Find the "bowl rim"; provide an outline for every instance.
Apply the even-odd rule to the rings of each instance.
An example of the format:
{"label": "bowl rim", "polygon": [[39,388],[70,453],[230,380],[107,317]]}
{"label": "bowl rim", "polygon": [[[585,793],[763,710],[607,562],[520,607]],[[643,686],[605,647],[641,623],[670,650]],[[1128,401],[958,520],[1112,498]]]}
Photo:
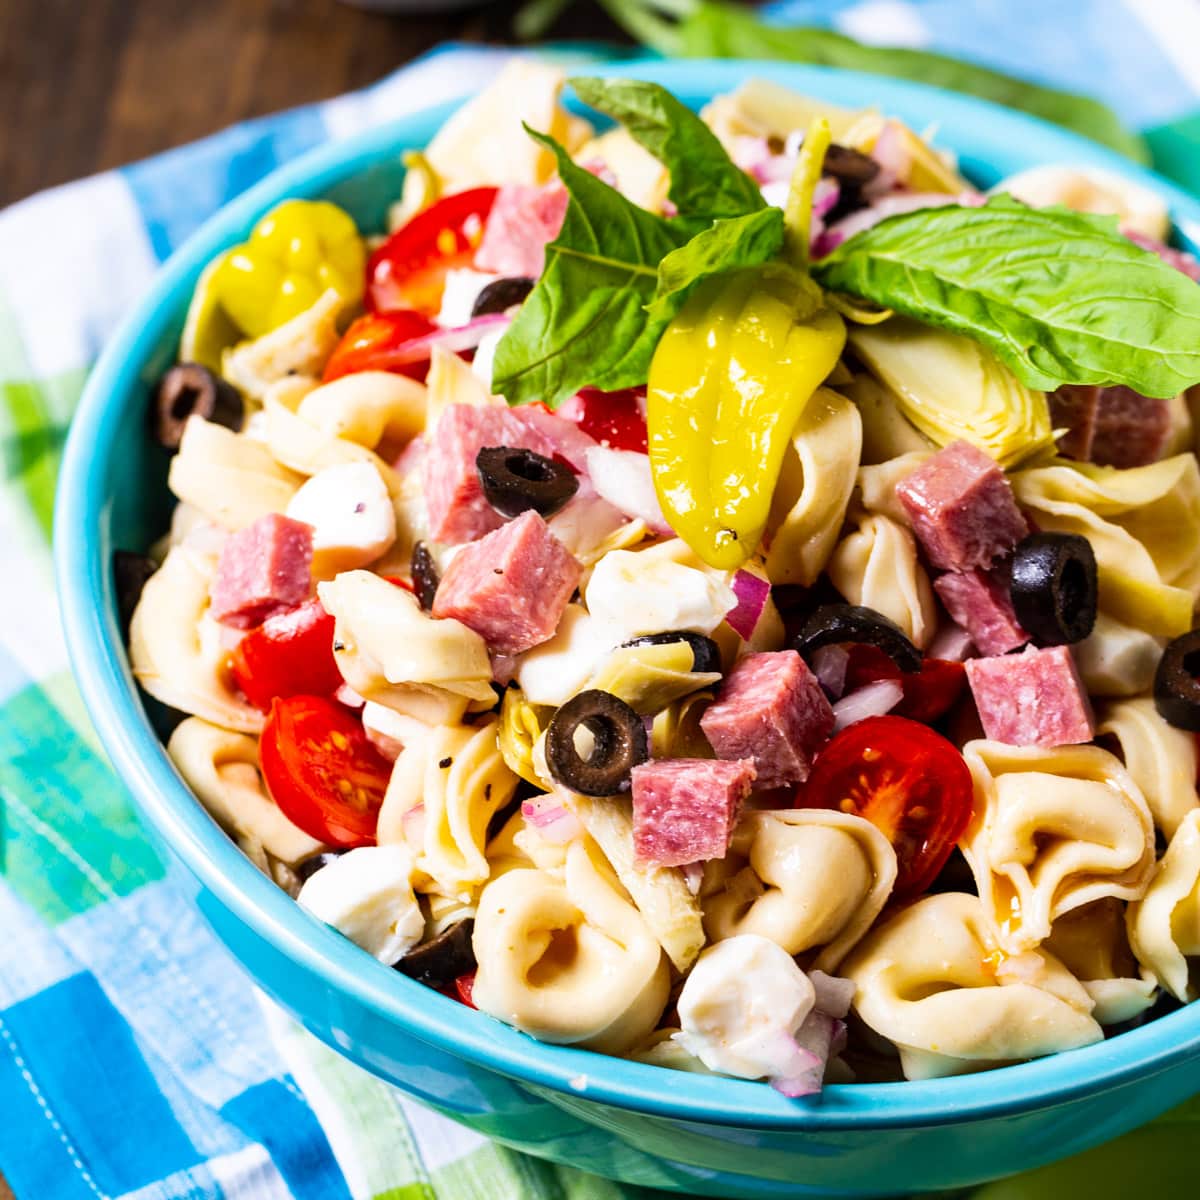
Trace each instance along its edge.
{"label": "bowl rim", "polygon": [[[1200,1004],[1188,1006],[1097,1045],[975,1075],[936,1080],[829,1086],[819,1100],[788,1100],[763,1083],[688,1074],[686,1089],[666,1069],[535,1040],[483,1014],[466,1014],[461,1005],[385,967],[304,911],[243,855],[189,792],[153,731],[132,683],[113,612],[109,546],[98,530],[107,499],[106,462],[118,445],[126,406],[108,402],[137,390],[145,361],[168,327],[178,322],[196,276],[212,256],[241,238],[264,211],[287,195],[315,195],[428,138],[466,96],[344,139],[327,142],[284,165],[217,212],[162,265],[145,296],[111,339],[88,379],[65,446],[56,501],[54,550],[62,619],[74,673],[102,742],[142,814],[205,890],[249,929],[355,1003],[452,1056],[541,1089],[659,1117],[725,1126],[804,1131],[864,1130],[955,1123],[1026,1112],[1154,1076],[1200,1054]],[[647,78],[695,100],[729,90],[747,77],[765,78],[842,104],[869,102],[887,111],[909,109],[940,121],[947,145],[1011,144],[1025,166],[1046,162],[1078,163],[1108,169],[1164,195],[1185,241],[1200,243],[1200,204],[1168,181],[1077,135],[990,103],[917,83],[834,69],[755,61],[688,60],[585,64],[586,73]]]}

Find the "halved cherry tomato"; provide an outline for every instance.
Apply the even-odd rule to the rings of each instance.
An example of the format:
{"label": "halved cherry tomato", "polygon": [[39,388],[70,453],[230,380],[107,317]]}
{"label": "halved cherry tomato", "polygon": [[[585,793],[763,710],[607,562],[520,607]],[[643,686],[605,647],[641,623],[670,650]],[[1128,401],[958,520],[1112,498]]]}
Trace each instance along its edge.
{"label": "halved cherry tomato", "polygon": [[418,312],[402,309],[380,313],[370,313],[353,320],[326,363],[322,381],[329,382],[349,374],[371,370],[389,370],[423,381],[428,368],[427,359],[398,366],[394,365],[396,351],[407,344],[434,331],[438,327]]}
{"label": "halved cherry tomato", "polygon": [[269,618],[242,639],[231,656],[230,666],[236,683],[251,704],[265,712],[270,709],[272,700],[299,694],[332,695],[343,683],[332,652],[335,622],[316,598],[288,611]]}
{"label": "halved cherry tomato", "polygon": [[889,715],[864,719],[839,733],[818,756],[808,781],[798,790],[798,807],[828,808],[865,817],[886,835],[896,850],[899,872],[893,896],[900,899],[910,898],[928,889],[970,821],[973,799],[972,779],[964,758],[949,741],[919,722]]}
{"label": "halved cherry tomato", "polygon": [[947,712],[959,698],[966,684],[965,666],[959,662],[928,658],[923,660],[921,670],[915,673],[903,673],[888,655],[877,647],[861,644],[850,647],[845,686],[846,693],[868,684],[882,680],[896,680],[903,687],[903,698],[893,711],[894,715],[903,716],[928,724],[937,720]]}
{"label": "halved cherry tomato", "polygon": [[473,1001],[473,989],[477,973],[473,971],[456,978],[454,984],[458,999],[464,1004],[472,1008],[477,1008]]}
{"label": "halved cherry tomato", "polygon": [[436,314],[440,307],[448,270],[471,266],[497,191],[495,187],[480,187],[447,196],[419,213],[387,239],[368,259],[366,298],[368,308],[377,311],[412,309],[429,316]]}
{"label": "halved cherry tomato", "polygon": [[260,740],[260,758],[263,776],[269,792],[284,814],[301,830],[330,845],[349,848],[374,844],[378,816],[393,766],[370,741],[358,717],[336,702],[319,696],[299,695],[274,701]]}
{"label": "halved cherry tomato", "polygon": [[580,429],[598,441],[615,449],[646,453],[648,445],[644,389],[629,389],[613,392],[606,392],[586,387],[561,405],[557,411],[558,415],[578,425]]}

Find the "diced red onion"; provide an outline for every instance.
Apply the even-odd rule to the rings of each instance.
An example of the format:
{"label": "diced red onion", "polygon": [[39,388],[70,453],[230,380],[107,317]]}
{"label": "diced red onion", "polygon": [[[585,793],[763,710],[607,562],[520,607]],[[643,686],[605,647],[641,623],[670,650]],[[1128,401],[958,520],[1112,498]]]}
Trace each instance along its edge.
{"label": "diced red onion", "polygon": [[881,680],[866,685],[839,700],[833,707],[835,720],[834,731],[837,732],[870,717],[883,715],[891,711],[903,698],[903,689],[900,683],[894,680]]}
{"label": "diced red onion", "polygon": [[956,205],[975,207],[982,205],[986,198],[980,193],[968,191],[957,194],[905,192],[898,192],[887,195],[868,207],[856,211],[829,226],[814,243],[813,256],[821,257],[829,253],[844,241],[892,216],[924,209]]}
{"label": "diced red onion", "polygon": [[437,330],[403,343],[387,353],[387,368],[393,370],[401,366],[428,361],[436,346],[455,353],[477,348],[484,335],[491,331],[506,327],[512,320],[507,313],[492,313],[475,318],[463,326]]}
{"label": "diced red onion", "polygon": [[770,596],[770,585],[769,581],[749,571],[739,569],[734,576],[731,587],[738,600],[737,605],[725,615],[725,620],[743,640],[750,640]]}
{"label": "diced red onion", "polygon": [[426,812],[423,802],[404,812],[401,819],[402,833],[407,844],[415,851],[423,850],[425,842]]}
{"label": "diced red onion", "polygon": [[812,657],[812,668],[818,680],[830,698],[836,700],[841,697],[844,691],[850,655],[843,645],[831,644],[817,648]]}
{"label": "diced red onion", "polygon": [[855,992],[855,986],[852,981],[841,977],[833,976],[819,970],[812,970],[807,973],[815,992],[814,1009],[832,1017],[842,1019],[848,1014]]}
{"label": "diced red onion", "polygon": [[557,844],[566,844],[581,835],[582,827],[576,816],[565,805],[559,797],[552,795],[542,795],[523,802],[521,808],[522,816],[547,841]]}
{"label": "diced red onion", "polygon": [[827,177],[819,180],[814,190],[812,205],[812,213],[815,218],[822,218],[835,207],[840,196],[840,187],[836,180]]}
{"label": "diced red onion", "polygon": [[880,166],[882,178],[872,182],[887,187],[893,187],[907,181],[911,165],[911,155],[902,132],[902,128],[898,122],[887,120],[883,125],[869,156]]}
{"label": "diced red onion", "polygon": [[1123,235],[1140,247],[1155,254],[1166,263],[1195,281],[1200,282],[1200,260],[1191,254],[1169,246],[1136,230],[1122,228]]}
{"label": "diced red onion", "polygon": [[648,456],[635,451],[617,450],[594,444],[586,452],[587,472],[598,495],[627,516],[642,519],[656,534],[669,535],[673,532],[662,513],[655,490]]}
{"label": "diced red onion", "polygon": [[519,665],[517,657],[493,653],[491,657],[493,680],[502,687],[507,685],[514,678]]}
{"label": "diced red onion", "polygon": [[975,648],[969,632],[955,622],[947,622],[936,634],[926,653],[929,658],[962,663],[975,654]]}
{"label": "diced red onion", "polygon": [[[822,1089],[831,1032],[825,1044],[825,1054],[815,1051],[800,1042],[800,1035],[806,1033],[814,1017],[821,1014],[810,1014],[801,1025],[795,1037],[781,1033],[778,1051],[779,1069],[768,1078],[771,1086],[788,1098],[797,1098],[819,1093]],[[824,1022],[831,1024],[832,1019],[825,1017]]]}

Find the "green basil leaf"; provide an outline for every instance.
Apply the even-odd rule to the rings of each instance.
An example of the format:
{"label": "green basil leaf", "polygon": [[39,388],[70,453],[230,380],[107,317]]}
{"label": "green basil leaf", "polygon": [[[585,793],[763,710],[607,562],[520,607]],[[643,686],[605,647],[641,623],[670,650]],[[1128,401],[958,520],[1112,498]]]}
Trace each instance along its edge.
{"label": "green basil leaf", "polygon": [[553,408],[584,386],[615,390],[644,383],[652,356],[669,316],[651,316],[644,307],[655,298],[660,260],[686,242],[691,230],[639,208],[594,175],[573,163],[565,150],[551,138],[528,129],[530,135],[555,154],[560,178],[571,195],[559,237],[547,247],[544,272],[496,349],[492,387],[512,404],[541,400]]}
{"label": "green basil leaf", "polygon": [[761,265],[776,257],[782,248],[784,239],[783,212],[776,208],[765,208],[757,212],[738,217],[720,220],[662,259],[658,267],[658,282],[655,296],[647,311],[651,317],[669,319],[674,316],[691,287],[708,276],[739,268]]}
{"label": "green basil leaf", "polygon": [[[829,29],[769,25],[742,6],[717,0],[602,0],[606,8],[634,37],[672,56],[781,60],[850,69],[912,80],[972,95],[1035,115],[1109,146],[1141,163],[1149,162],[1148,148],[1142,138],[1125,127],[1111,108],[1089,97],[1049,88],[978,65],[923,50],[865,45]],[[662,17],[662,12],[681,18],[676,24]]]}
{"label": "green basil leaf", "polygon": [[812,268],[816,278],[825,288],[853,294],[931,325],[965,334],[988,346],[1028,387],[1049,390],[1063,384],[1123,384],[1148,397],[1172,397],[1200,380],[1200,286],[1119,234],[1115,218],[1086,215],[1061,208],[1031,209],[1003,194],[976,208],[951,206],[898,215],[852,237]]}
{"label": "green basil leaf", "polygon": [[620,122],[629,134],[665,166],[670,174],[669,198],[682,217],[702,216],[708,220],[734,217],[763,209],[765,204],[757,184],[732,162],[719,140],[697,115],[660,85],[632,79],[580,77],[569,81],[582,101]]}

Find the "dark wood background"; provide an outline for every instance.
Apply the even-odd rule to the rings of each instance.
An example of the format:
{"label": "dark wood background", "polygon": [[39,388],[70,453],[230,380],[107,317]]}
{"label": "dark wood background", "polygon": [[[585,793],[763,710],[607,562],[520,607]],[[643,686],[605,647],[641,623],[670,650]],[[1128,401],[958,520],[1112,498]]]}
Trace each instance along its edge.
{"label": "dark wood background", "polygon": [[[136,159],[207,134],[232,122],[336,95],[367,84],[445,39],[511,41],[515,2],[475,3],[456,12],[392,15],[358,10],[333,0],[0,0],[0,207],[40,189]],[[592,0],[576,0],[550,31],[555,38],[625,38]]]}
{"label": "dark wood background", "polygon": [[[360,11],[331,0],[0,0],[0,207],[44,188],[137,159],[215,131],[233,122],[328,97],[368,84],[446,39],[512,41],[513,2],[478,3],[452,13],[393,15]],[[553,37],[626,40],[591,0],[578,0],[553,27]],[[15,1199],[0,1176],[0,1200]]]}

